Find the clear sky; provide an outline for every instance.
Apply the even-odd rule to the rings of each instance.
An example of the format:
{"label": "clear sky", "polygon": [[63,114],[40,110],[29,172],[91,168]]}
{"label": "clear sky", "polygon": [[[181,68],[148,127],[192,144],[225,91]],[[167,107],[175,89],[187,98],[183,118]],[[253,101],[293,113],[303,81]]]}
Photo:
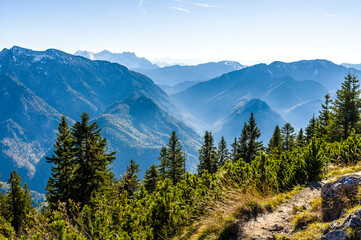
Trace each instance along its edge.
{"label": "clear sky", "polygon": [[344,62],[361,63],[361,0],[355,0],[0,0],[0,48],[9,48],[14,45],[39,50],[54,48],[73,53],[77,50],[99,51],[107,49],[113,52],[131,51],[142,57],[153,59],[169,58],[176,59],[219,60],[235,60],[247,64],[277,60],[290,61],[305,59],[328,59],[338,63]]}

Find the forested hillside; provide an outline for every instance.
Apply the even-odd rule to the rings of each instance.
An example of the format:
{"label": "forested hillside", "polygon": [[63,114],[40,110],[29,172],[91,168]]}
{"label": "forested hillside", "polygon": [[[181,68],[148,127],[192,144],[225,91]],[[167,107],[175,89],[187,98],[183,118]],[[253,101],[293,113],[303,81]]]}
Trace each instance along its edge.
{"label": "forested hillside", "polygon": [[[276,127],[268,144],[262,143],[260,137],[262,133],[258,127],[255,114],[251,112],[246,123],[239,130],[239,137],[227,144],[223,137],[219,143],[215,143],[211,132],[205,131],[202,145],[199,149],[197,173],[191,174],[185,170],[186,155],[175,130],[159,153],[158,162],[147,169],[143,179],[139,178],[140,169],[137,161],[130,160],[126,170],[120,178],[114,175],[110,167],[112,162],[116,161],[115,153],[108,151],[108,145],[97,122],[91,122],[88,113],[83,113],[79,121],[72,123],[62,116],[59,125],[53,153],[47,155],[47,162],[52,166],[51,170],[52,174],[47,183],[47,204],[43,205],[41,211],[36,211],[32,204],[29,188],[26,184],[22,185],[21,180],[16,171],[12,172],[8,180],[9,190],[0,196],[0,237],[7,239],[142,239],[225,239],[232,234],[232,224],[236,219],[249,218],[264,210],[273,211],[278,204],[276,200],[261,205],[261,198],[277,196],[281,193],[286,193],[295,187],[322,178],[326,173],[330,165],[348,166],[356,164],[360,160],[361,140],[361,92],[359,82],[355,75],[348,74],[333,99],[327,93],[318,115],[309,120],[309,124],[297,132],[289,122]],[[205,221],[210,212],[223,212],[234,213],[226,219],[219,215],[217,225]],[[232,210],[232,201],[243,198],[244,205]]]}
{"label": "forested hillside", "polygon": [[[9,175],[13,169],[17,170],[20,176],[35,190],[43,193],[47,179],[50,175],[50,167],[45,161],[44,156],[51,153],[53,141],[56,137],[56,127],[63,113],[71,124],[75,122],[83,112],[87,112],[92,120],[96,120],[104,130],[103,135],[109,139],[111,151],[117,151],[117,159],[114,163],[114,173],[119,177],[125,170],[126,165],[130,158],[136,158],[144,170],[156,162],[157,153],[165,143],[172,130],[177,130],[187,153],[189,155],[187,169],[195,169],[197,151],[201,138],[189,127],[182,122],[182,112],[162,90],[147,77],[139,73],[128,70],[125,66],[105,61],[93,61],[79,56],[75,56],[55,49],[51,49],[44,51],[35,51],[15,46],[10,49],[5,49],[0,52],[0,95],[1,103],[0,110],[0,165],[3,175],[0,179],[5,181],[5,176]],[[148,101],[128,101],[132,96],[137,96]],[[147,116],[136,112],[149,107]],[[162,124],[153,124],[154,121],[162,121]],[[115,105],[118,105],[118,112],[114,111]],[[126,114],[128,107],[130,111]]]}

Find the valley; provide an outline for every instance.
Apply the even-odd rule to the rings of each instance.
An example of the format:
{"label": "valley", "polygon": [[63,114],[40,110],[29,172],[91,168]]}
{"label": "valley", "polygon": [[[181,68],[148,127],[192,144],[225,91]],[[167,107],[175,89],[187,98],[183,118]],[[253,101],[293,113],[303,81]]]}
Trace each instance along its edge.
{"label": "valley", "polygon": [[[238,63],[226,61],[189,66],[172,66],[160,68],[144,58],[139,58],[130,53],[116,54],[106,51],[95,53],[77,51],[76,56],[52,49],[41,52],[19,47],[1,50],[0,56],[1,96],[5,102],[1,108],[1,151],[3,175],[7,176],[14,165],[34,189],[43,191],[50,170],[43,158],[52,150],[51,142],[55,139],[56,127],[61,115],[67,116],[70,122],[75,122],[82,112],[88,112],[93,120],[98,121],[103,131],[104,136],[108,138],[111,151],[117,151],[117,160],[114,164],[115,175],[120,176],[125,169],[126,162],[132,159],[138,161],[143,171],[156,162],[160,148],[164,146],[171,131],[176,129],[187,153],[187,169],[192,172],[196,170],[198,150],[203,132],[208,129],[213,132],[217,143],[223,135],[229,145],[239,136],[243,125],[248,119],[250,112],[254,113],[262,133],[261,138],[264,143],[268,142],[276,125],[281,126],[289,121],[296,129],[305,127],[313,114],[318,114],[325,93],[333,92],[349,69],[325,60],[317,60],[288,63],[277,62],[246,67]],[[180,89],[169,95],[174,90],[169,89],[164,92],[165,86],[172,86]]]}

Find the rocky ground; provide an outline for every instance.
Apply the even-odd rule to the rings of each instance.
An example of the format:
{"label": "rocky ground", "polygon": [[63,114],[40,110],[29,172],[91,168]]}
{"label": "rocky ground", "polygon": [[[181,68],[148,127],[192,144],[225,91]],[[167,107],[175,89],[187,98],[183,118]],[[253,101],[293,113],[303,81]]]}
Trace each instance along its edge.
{"label": "rocky ground", "polygon": [[[255,218],[245,222],[241,222],[239,227],[237,239],[258,240],[275,239],[275,236],[280,235],[284,235],[286,236],[292,233],[293,229],[292,219],[295,215],[294,209],[302,207],[305,211],[311,207],[311,202],[312,200],[321,196],[321,187],[325,184],[330,181],[330,179],[310,184],[300,192],[290,199],[289,199],[278,207],[275,211],[266,213],[258,216]],[[361,172],[353,173],[353,175],[361,176]]]}

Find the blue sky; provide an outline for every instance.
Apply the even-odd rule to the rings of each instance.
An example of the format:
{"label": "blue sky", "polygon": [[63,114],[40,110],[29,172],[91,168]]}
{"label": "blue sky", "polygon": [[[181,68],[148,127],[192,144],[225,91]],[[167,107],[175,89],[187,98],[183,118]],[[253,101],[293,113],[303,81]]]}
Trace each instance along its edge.
{"label": "blue sky", "polygon": [[100,51],[106,49],[114,52],[131,51],[140,56],[152,59],[170,58],[175,59],[191,59],[199,61],[218,60],[235,60],[247,64],[277,60],[286,61],[321,58],[338,62],[361,63],[361,1],[356,0],[209,0],[12,0],[0,0],[0,48],[9,48],[14,45],[40,50],[51,48],[56,48],[71,53],[80,50]]}

